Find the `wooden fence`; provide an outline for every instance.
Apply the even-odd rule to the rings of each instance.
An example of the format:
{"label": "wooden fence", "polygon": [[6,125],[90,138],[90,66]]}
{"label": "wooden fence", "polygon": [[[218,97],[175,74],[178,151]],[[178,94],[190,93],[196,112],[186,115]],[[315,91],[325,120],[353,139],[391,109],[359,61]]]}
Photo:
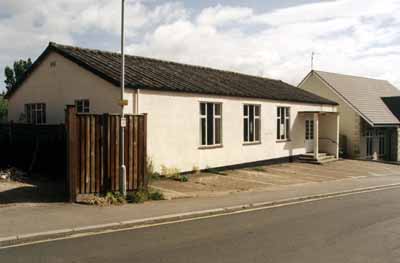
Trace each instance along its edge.
{"label": "wooden fence", "polygon": [[66,180],[66,138],[64,125],[42,125],[20,124],[10,122],[6,123],[0,124],[0,167],[5,168],[11,166],[30,172],[37,173],[48,176],[52,179],[62,180]]}
{"label": "wooden fence", "polygon": [[[86,114],[76,114],[74,107],[70,106],[66,110],[67,143],[68,153],[68,172],[70,200],[75,201],[78,195],[87,194],[96,194],[105,193],[108,191],[118,191],[120,183],[120,123],[121,119],[120,115],[114,115],[106,114],[102,115]],[[147,114],[141,115],[126,115],[125,142],[123,148],[125,155],[125,162],[127,174],[127,191],[134,191],[147,188],[148,181],[146,168],[147,150]]]}

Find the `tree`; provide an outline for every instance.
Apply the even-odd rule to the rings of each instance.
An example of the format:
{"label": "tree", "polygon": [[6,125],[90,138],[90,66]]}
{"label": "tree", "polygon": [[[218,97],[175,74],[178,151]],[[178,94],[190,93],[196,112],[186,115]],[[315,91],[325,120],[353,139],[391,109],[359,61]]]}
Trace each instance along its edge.
{"label": "tree", "polygon": [[7,90],[10,90],[15,87],[15,86],[21,79],[24,75],[24,74],[29,68],[32,64],[32,62],[30,58],[26,59],[28,60],[21,60],[23,59],[14,62],[13,68],[6,66],[5,71],[5,76],[6,78],[4,82],[5,82]]}
{"label": "tree", "polygon": [[5,99],[4,98],[4,94],[1,94],[0,92],[0,122],[5,121],[7,117],[7,103]]}

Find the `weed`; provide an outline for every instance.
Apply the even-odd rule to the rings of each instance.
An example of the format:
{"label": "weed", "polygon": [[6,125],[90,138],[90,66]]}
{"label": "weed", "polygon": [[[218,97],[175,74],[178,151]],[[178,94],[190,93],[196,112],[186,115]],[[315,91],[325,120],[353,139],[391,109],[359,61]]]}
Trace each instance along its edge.
{"label": "weed", "polygon": [[152,200],[165,200],[165,199],[164,195],[160,192],[156,190],[150,191],[142,190],[138,190],[140,191],[132,192],[127,194],[127,201],[130,203],[144,203],[145,201]]}
{"label": "weed", "polygon": [[177,176],[172,177],[173,180],[181,182],[188,182],[188,177],[186,175],[178,174],[180,175],[175,175]]}
{"label": "weed", "polygon": [[150,180],[159,180],[161,177],[160,173],[154,171],[154,165],[152,159],[149,157],[147,160],[146,168],[147,170],[147,174]]}
{"label": "weed", "polygon": [[255,167],[248,169],[254,171],[259,172],[263,172],[266,170],[262,167]]}
{"label": "weed", "polygon": [[150,191],[149,194],[149,200],[165,200],[164,194],[161,192],[157,190],[152,190],[154,191]]}
{"label": "weed", "polygon": [[172,167],[170,168],[164,165],[162,165],[161,168],[161,175],[167,178],[174,178],[180,175],[180,170],[178,168]]}
{"label": "weed", "polygon": [[148,200],[148,193],[147,191],[139,190],[141,191],[132,192],[127,194],[127,201],[130,203],[142,203]]}
{"label": "weed", "polygon": [[105,197],[107,203],[113,205],[125,204],[126,202],[126,200],[123,195],[119,192],[108,192]]}
{"label": "weed", "polygon": [[195,175],[199,175],[200,173],[200,168],[199,167],[195,165],[194,167],[193,165],[192,171]]}

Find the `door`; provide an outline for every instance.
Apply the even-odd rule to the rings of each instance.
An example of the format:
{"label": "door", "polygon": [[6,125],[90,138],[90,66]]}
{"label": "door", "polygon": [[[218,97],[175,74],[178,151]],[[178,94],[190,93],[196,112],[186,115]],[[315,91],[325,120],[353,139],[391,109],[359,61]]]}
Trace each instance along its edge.
{"label": "door", "polygon": [[366,133],[366,154],[367,158],[372,158],[373,156],[373,130],[368,130]]}
{"label": "door", "polygon": [[385,159],[386,155],[386,137],[385,132],[384,130],[380,130],[378,133],[378,137],[379,147],[378,152],[380,160],[381,159]]}
{"label": "door", "polygon": [[314,150],[314,120],[312,119],[307,119],[305,122],[305,144],[306,152],[308,153],[312,153]]}

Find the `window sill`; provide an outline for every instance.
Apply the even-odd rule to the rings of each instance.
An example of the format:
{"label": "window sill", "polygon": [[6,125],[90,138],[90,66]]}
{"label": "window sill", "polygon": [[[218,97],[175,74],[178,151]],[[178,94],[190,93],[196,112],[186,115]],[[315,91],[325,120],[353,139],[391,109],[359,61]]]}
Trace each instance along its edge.
{"label": "window sill", "polygon": [[257,141],[253,142],[243,142],[242,145],[245,146],[256,145],[260,145],[261,143],[261,141]]}
{"label": "window sill", "polygon": [[291,142],[291,140],[289,139],[285,140],[276,140],[276,143],[284,143]]}
{"label": "window sill", "polygon": [[223,147],[222,143],[221,145],[211,145],[199,146],[198,149],[203,150],[211,149],[215,149],[222,148]]}

